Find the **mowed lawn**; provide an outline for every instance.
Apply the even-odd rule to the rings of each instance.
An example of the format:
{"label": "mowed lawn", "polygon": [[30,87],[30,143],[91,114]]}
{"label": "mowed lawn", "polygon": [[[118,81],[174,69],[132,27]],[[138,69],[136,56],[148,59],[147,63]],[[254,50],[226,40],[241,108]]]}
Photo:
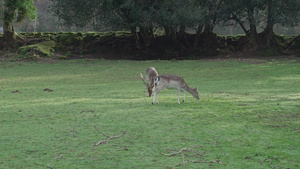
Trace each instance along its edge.
{"label": "mowed lawn", "polygon": [[[74,60],[49,62],[0,62],[0,168],[163,168],[167,167],[192,168],[300,168],[300,59],[290,60],[236,59],[216,60],[178,61],[119,61],[97,60]],[[164,89],[159,94],[159,105],[151,103],[153,98],[145,97],[145,87],[139,75],[141,71],[145,76],[145,69],[150,66],[155,67],[159,74],[173,74],[182,76],[191,87],[198,87],[200,101],[194,98],[186,91],[186,101],[179,105],[177,101],[177,90]]]}

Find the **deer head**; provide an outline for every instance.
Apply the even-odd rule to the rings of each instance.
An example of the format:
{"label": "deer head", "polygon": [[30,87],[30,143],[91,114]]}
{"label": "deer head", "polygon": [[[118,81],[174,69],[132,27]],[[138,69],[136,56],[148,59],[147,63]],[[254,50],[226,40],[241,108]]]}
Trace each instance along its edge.
{"label": "deer head", "polygon": [[195,97],[198,101],[199,99],[198,88],[192,88],[191,94],[194,96],[192,97]]}
{"label": "deer head", "polygon": [[140,75],[148,91],[149,95],[149,97],[151,97],[154,89],[154,85],[150,85],[147,83],[146,82],[141,72]]}

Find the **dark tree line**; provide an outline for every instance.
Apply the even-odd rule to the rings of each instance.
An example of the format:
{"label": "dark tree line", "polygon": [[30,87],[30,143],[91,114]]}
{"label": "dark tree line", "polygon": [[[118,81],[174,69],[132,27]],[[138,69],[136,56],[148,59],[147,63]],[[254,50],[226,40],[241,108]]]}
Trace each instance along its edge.
{"label": "dark tree line", "polygon": [[[130,30],[135,37],[137,46],[147,47],[151,45],[159,32],[165,36],[169,36],[173,43],[177,43],[186,38],[187,31],[191,31],[195,33],[197,38],[193,42],[192,46],[196,47],[201,40],[199,38],[207,40],[206,45],[213,45],[214,34],[213,30],[216,25],[238,25],[242,28],[246,35],[248,49],[256,50],[263,45],[271,46],[274,35],[273,26],[277,24],[294,26],[299,23],[300,15],[300,0],[204,0],[111,0],[92,0],[88,1],[74,0],[52,0],[53,3],[51,7],[54,14],[60,18],[64,25],[82,27],[88,24],[92,25],[96,28],[102,27],[120,30]],[[264,30],[259,37],[258,28]]]}
{"label": "dark tree line", "polygon": [[[191,48],[196,48],[201,44],[208,47],[214,46],[216,37],[212,30],[217,26],[220,27],[229,25],[234,26],[238,25],[245,32],[245,43],[248,49],[255,50],[263,46],[271,46],[274,42],[274,25],[278,24],[286,26],[296,26],[300,20],[300,0],[199,0],[84,0],[49,0],[50,10],[54,16],[56,16],[62,25],[69,27],[84,27],[88,26],[92,27],[96,30],[127,30],[131,32],[138,48],[146,48],[152,45],[157,38],[162,37],[167,37],[173,44],[179,44],[183,42]],[[14,30],[13,21],[22,21],[27,16],[32,20],[36,18],[36,10],[34,2],[39,0],[0,0],[3,5],[1,12],[4,25],[4,39],[10,41],[18,39],[18,37]],[[190,33],[194,35],[192,42],[189,38]]]}

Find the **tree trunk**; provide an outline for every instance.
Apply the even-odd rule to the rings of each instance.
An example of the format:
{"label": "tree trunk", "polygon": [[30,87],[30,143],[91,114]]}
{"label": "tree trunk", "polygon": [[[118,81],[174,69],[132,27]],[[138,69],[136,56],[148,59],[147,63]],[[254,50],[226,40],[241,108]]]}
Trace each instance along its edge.
{"label": "tree trunk", "polygon": [[200,23],[199,23],[196,33],[196,38],[194,44],[194,48],[197,48],[199,45],[199,43],[201,35],[204,25]]}
{"label": "tree trunk", "polygon": [[154,35],[153,28],[146,28],[140,27],[139,36],[143,42],[144,46],[147,48],[152,45],[154,39]]}
{"label": "tree trunk", "polygon": [[168,36],[170,36],[170,27],[168,26],[164,26],[165,35]]}
{"label": "tree trunk", "polygon": [[265,30],[264,35],[264,41],[267,43],[265,43],[267,47],[270,47],[271,46],[271,42],[274,36],[273,25],[270,25],[268,24]]}
{"label": "tree trunk", "polygon": [[8,46],[12,46],[17,40],[21,40],[22,39],[21,36],[16,33],[14,29],[13,22],[16,15],[16,10],[17,10],[14,5],[11,4],[6,1],[5,2],[4,13],[4,17],[3,21],[4,25],[3,28],[4,32],[3,37],[4,41]]}
{"label": "tree trunk", "polygon": [[186,26],[180,25],[178,35],[180,43],[185,45],[186,46],[190,47],[192,46],[187,37],[186,28]]}
{"label": "tree trunk", "polygon": [[132,27],[131,25],[130,29],[132,34],[133,34],[135,41],[136,47],[139,49],[141,49],[141,46],[138,34],[136,30],[136,27]]}
{"label": "tree trunk", "polygon": [[212,49],[216,46],[218,45],[215,43],[217,43],[215,34],[213,32],[213,28],[214,28],[212,24],[206,24],[202,33],[202,37],[204,41],[203,42],[203,46],[208,49]]}
{"label": "tree trunk", "polygon": [[248,9],[248,17],[250,26],[250,30],[248,40],[247,48],[249,48],[246,50],[251,51],[255,51],[259,48],[258,37],[257,33],[255,20],[254,15],[254,9]]}
{"label": "tree trunk", "polygon": [[267,3],[267,25],[265,31],[264,38],[266,42],[266,46],[271,46],[271,44],[270,44],[272,39],[274,35],[273,26],[274,26],[273,15],[272,17],[273,12],[273,8],[271,0],[268,0]]}
{"label": "tree trunk", "polygon": [[179,33],[178,31],[180,37],[183,37],[185,35],[186,27],[187,26],[180,25],[179,29]]}

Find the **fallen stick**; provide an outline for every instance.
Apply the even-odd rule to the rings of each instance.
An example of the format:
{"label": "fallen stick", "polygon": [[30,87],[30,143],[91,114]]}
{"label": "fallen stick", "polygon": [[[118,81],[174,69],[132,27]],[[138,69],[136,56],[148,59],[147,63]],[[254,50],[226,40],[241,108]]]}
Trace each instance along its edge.
{"label": "fallen stick", "polygon": [[168,156],[172,156],[178,154],[182,154],[183,151],[188,150],[189,150],[190,152],[191,148],[184,148],[178,151],[176,151],[170,154],[166,154],[161,152],[162,155]]}
{"label": "fallen stick", "polygon": [[300,132],[300,130],[295,130],[297,131],[293,131],[292,133]]}
{"label": "fallen stick", "polygon": [[195,152],[197,151],[193,148],[202,147],[204,146],[200,145],[198,146],[194,146],[191,148],[185,147],[187,148],[182,148],[181,150],[177,151],[174,152],[170,154],[166,154],[161,152],[162,155],[168,156],[172,156],[178,154],[183,154],[183,151],[195,151]]}
{"label": "fallen stick", "polygon": [[75,126],[77,121],[76,120],[76,116],[75,116],[73,128],[73,137],[77,137],[75,134]]}
{"label": "fallen stick", "polygon": [[[220,159],[218,159],[215,161],[205,161],[200,159],[200,157],[198,157],[198,152],[193,148],[198,147],[204,147],[202,146],[195,146],[191,148],[185,147],[187,148],[183,148],[178,151],[174,151],[173,153],[169,154],[167,154],[160,152],[162,155],[168,156],[181,155],[183,159],[183,162],[179,163],[175,165],[167,166],[170,168],[177,167],[183,165],[185,165],[187,163],[208,163],[212,164],[213,163],[222,164]],[[195,158],[198,160],[190,160],[188,159],[186,154],[184,153],[186,152],[192,152],[194,153],[193,158]]]}
{"label": "fallen stick", "polygon": [[94,110],[83,110],[85,111],[81,111],[80,114],[83,113],[91,112],[94,113]]}
{"label": "fallen stick", "polygon": [[61,156],[56,157],[56,159],[61,159],[63,156],[63,154],[59,155]]}
{"label": "fallen stick", "polygon": [[118,138],[125,134],[126,133],[121,133],[120,135],[116,136],[109,136],[105,134],[98,130],[96,126],[93,127],[101,134],[106,137],[108,138],[105,140],[100,141],[94,144],[94,146],[97,146],[101,144],[105,144],[109,142],[110,140]]}
{"label": "fallen stick", "polygon": [[47,167],[51,169],[56,169],[48,164]]}
{"label": "fallen stick", "polygon": [[184,162],[175,165],[167,166],[170,168],[177,167],[183,165],[185,165],[187,163],[208,163],[213,164],[211,163],[223,164],[219,161],[221,160],[213,161],[194,161],[188,160],[186,161],[182,161]]}
{"label": "fallen stick", "polygon": [[95,117],[99,119],[100,117],[93,111],[95,110],[83,110],[85,111],[81,111],[80,114],[82,113],[86,113],[91,112]]}

